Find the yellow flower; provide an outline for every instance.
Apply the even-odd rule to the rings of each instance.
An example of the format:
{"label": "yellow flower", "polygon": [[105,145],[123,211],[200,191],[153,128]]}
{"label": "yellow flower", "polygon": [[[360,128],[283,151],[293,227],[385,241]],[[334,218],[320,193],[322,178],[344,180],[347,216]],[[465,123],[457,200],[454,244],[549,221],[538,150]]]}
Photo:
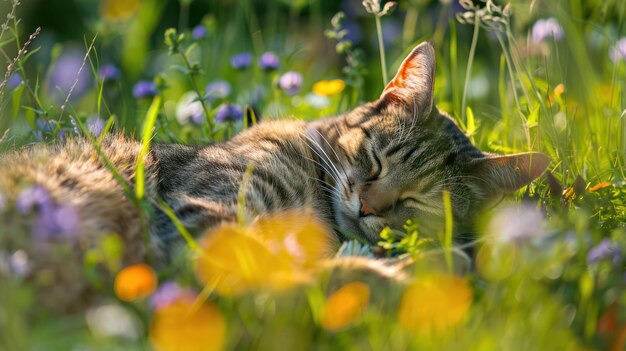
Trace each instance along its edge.
{"label": "yellow flower", "polygon": [[323,96],[330,96],[335,95],[341,93],[344,89],[346,85],[344,81],[339,79],[332,80],[323,80],[319,81],[313,85],[312,90],[315,94]]}
{"label": "yellow flower", "polygon": [[406,289],[403,295],[398,312],[399,323],[406,329],[415,333],[426,334],[440,332],[461,323],[468,312],[472,299],[472,292],[471,288],[465,279],[457,276],[442,273],[420,276]]}
{"label": "yellow flower", "polygon": [[281,290],[309,280],[313,269],[320,260],[328,255],[330,234],[322,224],[306,211],[294,211],[269,215],[260,219],[247,228],[241,228],[234,224],[226,224],[209,233],[201,242],[202,251],[195,265],[196,272],[200,280],[207,285],[215,287],[216,292],[222,295],[231,296],[258,289]]}
{"label": "yellow flower", "polygon": [[218,307],[210,303],[206,303],[200,306],[194,306],[193,300],[185,299],[180,299],[155,312],[150,329],[150,340],[156,350],[161,351],[205,351],[222,350],[224,346],[226,330],[226,323]]}
{"label": "yellow flower", "polygon": [[119,20],[123,20],[135,14],[139,9],[140,4],[142,0],[101,0],[100,7],[100,11],[102,15],[105,19],[114,21]]}
{"label": "yellow flower", "polygon": [[356,281],[347,284],[332,294],[327,300],[322,311],[320,323],[326,330],[337,330],[345,327],[353,323],[364,311],[367,307],[370,293],[369,288],[366,284]]}
{"label": "yellow flower", "polygon": [[115,294],[120,300],[127,301],[133,301],[147,296],[154,292],[157,286],[157,279],[153,269],[144,264],[137,264],[125,268],[120,271],[115,278],[114,287]]}

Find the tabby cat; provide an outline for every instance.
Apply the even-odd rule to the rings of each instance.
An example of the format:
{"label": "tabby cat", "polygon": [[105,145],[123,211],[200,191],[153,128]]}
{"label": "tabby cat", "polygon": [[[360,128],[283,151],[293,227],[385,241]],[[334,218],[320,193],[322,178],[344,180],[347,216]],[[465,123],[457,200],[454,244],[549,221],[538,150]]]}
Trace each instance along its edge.
{"label": "tabby cat", "polygon": [[[435,108],[433,102],[435,51],[430,43],[422,43],[409,54],[378,100],[364,104],[342,115],[309,123],[297,120],[266,121],[246,130],[227,142],[203,146],[192,146],[155,143],[145,158],[147,197],[164,200],[191,233],[198,235],[220,223],[237,221],[238,194],[245,193],[245,216],[250,219],[282,209],[309,208],[336,233],[339,240],[354,238],[374,245],[383,227],[400,228],[408,218],[418,218],[424,231],[437,231],[443,219],[442,190],[450,191],[454,216],[460,227],[468,223],[483,205],[529,183],[543,173],[551,161],[546,155],[536,152],[502,156],[484,153],[475,148],[450,117]],[[145,253],[140,211],[124,194],[121,186],[104,164],[101,157],[87,141],[77,137],[57,146],[38,146],[4,155],[0,160],[0,191],[10,202],[15,201],[17,189],[36,184],[45,188],[56,203],[72,205],[79,213],[82,237],[94,238],[113,231],[125,237],[128,261],[140,261]],[[136,161],[141,149],[140,143],[117,135],[105,137],[101,150],[129,184],[134,184]],[[151,239],[166,256],[181,238],[173,222],[158,208],[149,224]],[[249,165],[253,167],[251,175],[245,176]]]}

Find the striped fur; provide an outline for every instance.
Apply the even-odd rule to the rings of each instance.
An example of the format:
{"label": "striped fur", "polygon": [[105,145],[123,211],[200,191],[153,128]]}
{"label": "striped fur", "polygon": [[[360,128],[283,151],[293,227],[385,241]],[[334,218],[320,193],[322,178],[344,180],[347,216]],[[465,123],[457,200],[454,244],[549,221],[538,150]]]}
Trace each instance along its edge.
{"label": "striped fur", "polygon": [[[428,43],[416,47],[403,64],[380,98],[343,115],[310,123],[294,120],[269,121],[250,128],[227,142],[205,146],[189,146],[170,144],[154,144],[146,159],[149,198],[165,200],[185,226],[194,234],[199,235],[219,223],[237,221],[238,194],[245,193],[245,214],[248,219],[284,209],[313,209],[319,218],[336,230],[339,238],[354,237],[374,244],[383,226],[400,228],[408,218],[417,218],[425,232],[438,232],[443,220],[442,190],[450,191],[455,217],[459,223],[467,223],[485,201],[523,186],[541,174],[550,162],[545,155],[536,152],[508,157],[487,155],[476,149],[448,116],[433,107],[434,48]],[[77,138],[58,147],[38,146],[3,156],[0,161],[0,191],[14,200],[16,191],[21,185],[40,184],[46,187],[56,201],[73,205],[80,211],[84,232],[94,236],[111,232],[122,233],[131,249],[131,255],[142,256],[140,212],[123,194],[121,187],[108,171],[91,146]],[[104,152],[131,185],[134,181],[134,168],[140,147],[140,143],[118,136],[109,136],[103,144]],[[150,224],[151,240],[166,253],[180,240],[174,225],[164,213],[156,209]],[[246,180],[248,165],[253,167],[251,176]]]}

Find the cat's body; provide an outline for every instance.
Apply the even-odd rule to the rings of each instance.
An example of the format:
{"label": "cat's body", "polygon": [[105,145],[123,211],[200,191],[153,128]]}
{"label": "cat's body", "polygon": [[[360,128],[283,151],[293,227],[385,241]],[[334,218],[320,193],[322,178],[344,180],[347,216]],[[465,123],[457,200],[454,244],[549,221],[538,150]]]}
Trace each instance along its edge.
{"label": "cat's body", "polygon": [[[426,230],[437,231],[443,219],[442,190],[450,191],[455,219],[463,225],[486,201],[518,188],[540,175],[550,160],[539,152],[507,156],[485,155],[475,148],[450,118],[433,108],[434,49],[428,44],[422,44],[413,50],[379,100],[361,106],[343,115],[310,123],[294,120],[264,122],[223,143],[205,146],[189,146],[155,143],[146,157],[146,195],[156,203],[162,198],[191,233],[200,234],[222,222],[236,221],[240,194],[245,197],[245,214],[248,219],[284,209],[310,209],[338,234],[338,238],[354,237],[373,244],[384,226],[400,228],[407,219],[418,218]],[[38,146],[3,156],[0,160],[0,191],[12,201],[17,197],[16,189],[35,184],[47,188],[55,202],[72,205],[80,212],[81,232],[88,237],[115,232],[127,238],[127,258],[143,257],[142,223],[139,210],[124,194],[121,187],[91,145],[82,139],[74,139],[60,146]],[[135,166],[141,147],[140,143],[118,136],[107,136],[101,149],[130,185],[134,184]],[[173,222],[157,207],[149,224],[152,242],[167,252],[180,237]],[[249,165],[253,172],[246,176]]]}

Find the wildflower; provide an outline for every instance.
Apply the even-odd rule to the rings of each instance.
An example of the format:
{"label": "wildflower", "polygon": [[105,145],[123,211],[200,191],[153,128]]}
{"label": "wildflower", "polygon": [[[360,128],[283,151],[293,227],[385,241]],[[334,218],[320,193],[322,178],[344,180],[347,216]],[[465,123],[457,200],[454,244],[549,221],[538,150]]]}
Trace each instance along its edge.
{"label": "wildflower", "polygon": [[94,335],[104,337],[117,337],[132,340],[137,340],[141,333],[140,321],[123,307],[117,304],[110,303],[88,309],[85,317],[89,328]]}
{"label": "wildflower", "polygon": [[102,81],[106,82],[116,80],[120,78],[121,74],[120,70],[114,65],[112,64],[106,64],[102,66],[101,66],[98,72],[98,76]]}
{"label": "wildflower", "polygon": [[84,56],[83,52],[76,50],[71,50],[62,54],[57,60],[55,64],[51,67],[47,77],[47,84],[53,98],[59,100],[65,100],[72,89],[70,98],[75,100],[81,96],[89,89],[91,82],[88,68],[88,64],[83,67]]}
{"label": "wildflower", "polygon": [[552,17],[551,18],[538,20],[533,26],[531,32],[531,37],[532,41],[538,43],[546,40],[554,38],[555,40],[560,41],[564,35],[563,30],[556,18]]}
{"label": "wildflower", "polygon": [[215,121],[220,123],[233,122],[243,119],[243,112],[242,108],[234,104],[225,103],[220,105],[214,117]]}
{"label": "wildflower", "polygon": [[314,93],[310,93],[305,96],[305,100],[307,104],[317,109],[321,109],[326,107],[330,105],[330,100],[328,97],[320,95]]}
{"label": "wildflower", "polygon": [[174,302],[180,299],[186,298],[190,301],[194,301],[195,297],[192,291],[188,289],[182,287],[175,282],[169,281],[160,285],[157,291],[152,294],[149,300],[151,306],[153,310],[159,310],[164,308],[168,306]]}
{"label": "wildflower", "polygon": [[20,74],[18,73],[13,73],[6,84],[6,87],[9,89],[13,89],[20,85],[23,81],[23,80]]}
{"label": "wildflower", "polygon": [[185,124],[192,123],[196,125],[200,125],[204,120],[204,110],[201,103],[198,99],[198,96],[195,92],[191,91],[184,94],[180,99],[178,104],[176,108],[176,117],[180,124]]}
{"label": "wildflower", "polygon": [[356,281],[347,284],[331,295],[327,300],[323,308],[320,322],[323,327],[328,330],[336,330],[341,329],[353,323],[364,311],[367,307],[370,293],[368,286],[361,282]]}
{"label": "wildflower", "polygon": [[472,301],[472,289],[464,278],[444,273],[437,273],[426,276],[418,277],[405,291],[401,299],[398,315],[399,322],[406,329],[415,333],[426,334],[440,332],[459,324],[467,314]]}
{"label": "wildflower", "polygon": [[144,264],[136,264],[122,269],[117,275],[115,279],[114,286],[115,294],[120,300],[127,301],[131,301],[143,298],[153,293],[157,286],[157,280],[154,271],[148,266]]}
{"label": "wildflower", "polygon": [[39,185],[34,185],[23,190],[19,193],[16,202],[16,208],[20,214],[25,215],[31,213],[33,209],[42,207],[51,206],[52,201],[47,190],[43,187]]}
{"label": "wildflower", "polygon": [[528,204],[522,204],[518,206],[512,206],[504,208],[494,215],[488,226],[488,233],[497,237],[502,242],[518,242],[535,237],[542,232],[541,227],[543,217],[538,208]]}
{"label": "wildflower", "polygon": [[242,70],[247,68],[251,66],[253,58],[251,53],[240,53],[233,56],[230,61],[232,67],[236,69]]}
{"label": "wildflower", "polygon": [[205,97],[210,100],[226,98],[231,92],[231,86],[226,80],[216,79],[207,85],[205,89]]}
{"label": "wildflower", "polygon": [[194,40],[200,40],[206,37],[208,33],[207,27],[202,24],[199,24],[192,29],[191,35]]}
{"label": "wildflower", "polygon": [[264,52],[259,59],[259,65],[262,69],[266,71],[270,71],[275,70],[279,68],[280,62],[278,56],[276,55],[272,52]]}
{"label": "wildflower", "polygon": [[621,60],[626,60],[626,37],[623,37],[613,46],[609,49],[609,54],[610,58],[613,62],[617,62]]}
{"label": "wildflower", "polygon": [[96,115],[94,115],[87,118],[85,125],[89,132],[96,138],[100,136],[103,131],[106,124],[104,120],[100,118]]}
{"label": "wildflower", "polygon": [[340,93],[344,90],[346,85],[344,81],[339,79],[332,80],[323,80],[319,81],[313,85],[312,90],[315,94],[322,96],[330,96],[335,95]]}
{"label": "wildflower", "polygon": [[9,268],[11,273],[15,275],[20,277],[24,277],[28,275],[31,269],[31,267],[27,253],[23,250],[16,250],[11,256],[9,260]]}
{"label": "wildflower", "polygon": [[613,264],[617,265],[621,262],[622,258],[621,248],[618,244],[614,243],[609,239],[605,238],[597,245],[593,247],[588,251],[587,256],[587,260],[588,264],[593,264],[605,259],[609,259],[610,258]]}
{"label": "wildflower", "polygon": [[145,98],[154,97],[158,93],[156,85],[154,82],[146,80],[141,80],[135,84],[133,88],[133,96],[137,99],[141,99]]}
{"label": "wildflower", "polygon": [[280,88],[286,92],[290,96],[297,94],[300,90],[303,83],[303,78],[301,74],[297,72],[293,71],[288,71],[282,75],[279,79],[278,84]]}
{"label": "wildflower", "polygon": [[226,330],[226,323],[223,316],[218,307],[208,302],[198,306],[188,299],[178,299],[162,309],[155,311],[149,333],[150,340],[156,350],[163,351],[205,351],[222,350],[225,344]]}
{"label": "wildflower", "polygon": [[312,272],[321,259],[327,255],[326,251],[329,245],[329,235],[327,229],[308,212],[294,212],[271,214],[258,220],[249,227],[244,229],[232,224],[222,225],[207,235],[202,242],[202,253],[196,263],[196,273],[203,283],[213,286],[219,294],[228,296],[235,295],[258,289],[281,290],[309,280]]}
{"label": "wildflower", "polygon": [[140,4],[141,0],[101,0],[100,11],[104,18],[113,21],[126,19],[135,14],[139,9]]}

